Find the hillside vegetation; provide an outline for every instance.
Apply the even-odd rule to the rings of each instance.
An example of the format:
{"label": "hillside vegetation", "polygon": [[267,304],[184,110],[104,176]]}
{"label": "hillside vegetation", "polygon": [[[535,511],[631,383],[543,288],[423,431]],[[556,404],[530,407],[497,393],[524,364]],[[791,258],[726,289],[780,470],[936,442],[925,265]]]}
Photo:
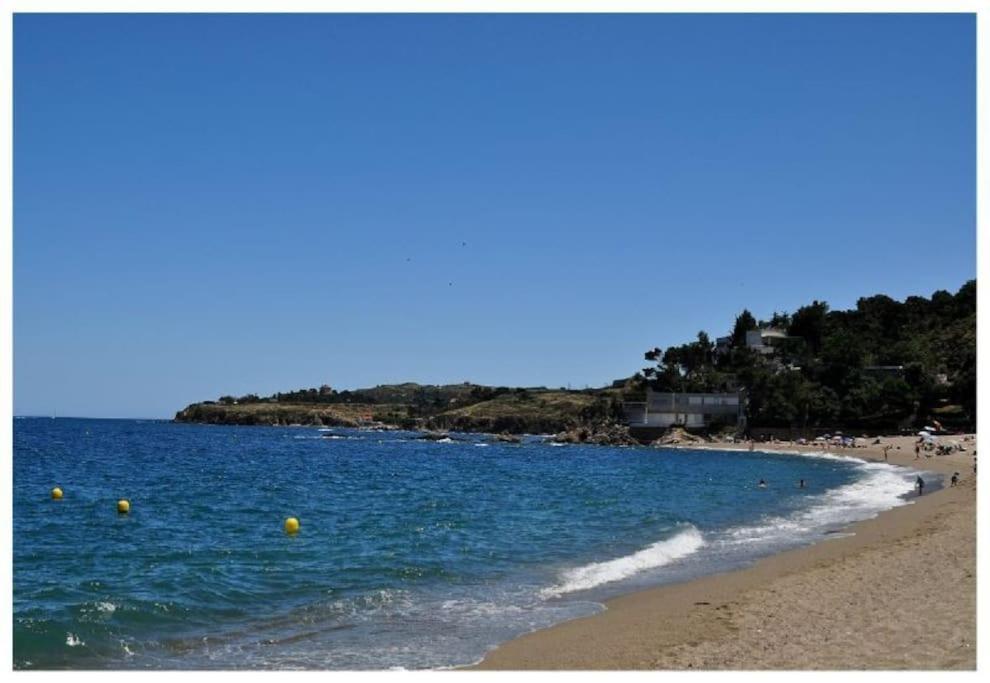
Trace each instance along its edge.
{"label": "hillside vegetation", "polygon": [[211,424],[252,425],[302,425],[359,427],[364,417],[372,414],[377,406],[360,404],[322,405],[291,403],[284,404],[263,402],[243,404],[223,404],[208,402],[192,404],[176,414],[175,420],[179,422],[191,422]]}
{"label": "hillside vegetation", "polygon": [[[854,309],[832,311],[826,303],[815,301],[791,314],[776,312],[770,320],[757,322],[747,309],[741,312],[727,338],[718,345],[703,331],[693,343],[645,352],[645,358],[656,363],[633,378],[633,392],[649,385],[661,391],[746,391],[749,428],[768,427],[810,428],[820,426],[878,430],[910,429],[935,420],[958,429],[975,429],[976,411],[976,281],[968,281],[954,294],[938,290],[929,298],[913,296],[901,302],[884,295],[861,298]],[[787,334],[786,338],[769,339],[772,349],[762,353],[746,344],[747,331],[771,329]]]}
{"label": "hillside vegetation", "polygon": [[471,384],[451,385],[424,385],[405,383],[337,393],[327,388],[280,393],[264,398],[252,395],[236,398],[225,396],[218,400],[192,404],[176,414],[175,421],[215,424],[255,425],[383,426],[411,429],[437,429],[465,431],[527,433],[554,432],[619,416],[621,411],[614,390],[552,390],[541,387],[528,389],[484,386]]}
{"label": "hillside vegetation", "polygon": [[[740,312],[727,336],[715,341],[704,331],[694,341],[664,350],[653,348],[644,355],[652,364],[616,387],[580,390],[496,387],[471,384],[426,385],[406,383],[338,391],[326,385],[260,397],[252,394],[196,403],[177,413],[176,421],[255,425],[389,426],[410,429],[441,429],[488,432],[541,433],[608,425],[621,420],[622,400],[642,401],[648,385],[659,391],[694,392],[743,391],[749,428],[787,428],[795,432],[821,428],[878,431],[908,430],[937,420],[948,428],[974,429],[976,416],[976,281],[969,281],[954,294],[938,290],[929,298],[913,296],[899,302],[883,294],[859,299],[852,310],[830,310],[827,303],[815,301],[792,313],[774,313],[770,320],[757,321],[747,309]],[[754,348],[746,339],[760,329],[767,332],[766,348]]]}
{"label": "hillside vegetation", "polygon": [[598,392],[574,392],[552,391],[536,392],[528,390],[522,390],[460,408],[442,412],[430,420],[430,427],[460,431],[524,433],[545,433],[562,431],[584,424],[592,424],[620,416],[621,412],[619,404],[612,392],[605,390]]}

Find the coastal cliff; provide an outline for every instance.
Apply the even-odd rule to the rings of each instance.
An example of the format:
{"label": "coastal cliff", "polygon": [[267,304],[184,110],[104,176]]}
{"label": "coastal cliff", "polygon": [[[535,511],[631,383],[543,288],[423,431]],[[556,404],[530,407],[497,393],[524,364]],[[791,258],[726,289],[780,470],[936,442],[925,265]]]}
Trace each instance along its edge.
{"label": "coastal cliff", "polygon": [[264,399],[252,396],[194,403],[179,411],[174,418],[178,422],[235,425],[288,425],[423,429],[516,434],[560,432],[616,419],[620,413],[619,389],[606,389],[574,391],[539,388],[497,388],[466,384],[441,386],[402,384],[356,390],[347,394],[316,390],[278,395]]}
{"label": "coastal cliff", "polygon": [[286,404],[270,403],[232,404],[228,405],[211,402],[191,404],[176,414],[175,422],[235,425],[292,425],[358,427],[362,422],[362,416],[373,410],[376,406],[360,405],[332,406],[316,406],[309,404]]}

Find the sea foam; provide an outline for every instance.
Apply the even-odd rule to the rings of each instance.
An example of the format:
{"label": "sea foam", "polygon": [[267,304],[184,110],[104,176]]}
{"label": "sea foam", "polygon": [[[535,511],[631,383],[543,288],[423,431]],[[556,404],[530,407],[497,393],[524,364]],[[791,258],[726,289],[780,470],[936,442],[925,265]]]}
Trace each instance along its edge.
{"label": "sea foam", "polygon": [[810,505],[787,516],[767,517],[760,523],[727,530],[723,543],[731,544],[787,541],[819,532],[833,530],[851,523],[871,518],[885,510],[912,503],[906,496],[912,491],[916,472],[887,464],[871,462],[827,454],[806,454],[811,457],[852,460],[856,461],[862,476],[854,482],[809,498]]}
{"label": "sea foam", "polygon": [[540,594],[545,598],[588,589],[627,578],[645,570],[664,566],[694,553],[706,544],[700,531],[692,525],[685,525],[680,532],[671,537],[654,543],[632,554],[606,561],[593,563],[566,571],[562,574],[561,583],[543,590]]}

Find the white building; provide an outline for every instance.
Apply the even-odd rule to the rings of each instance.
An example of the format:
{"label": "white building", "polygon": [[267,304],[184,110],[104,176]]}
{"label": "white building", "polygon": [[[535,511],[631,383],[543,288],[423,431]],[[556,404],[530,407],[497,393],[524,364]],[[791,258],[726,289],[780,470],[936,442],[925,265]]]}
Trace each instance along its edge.
{"label": "white building", "polygon": [[739,424],[743,415],[744,403],[740,393],[686,393],[658,392],[648,389],[646,402],[628,403],[623,406],[627,423],[631,427],[658,427],[665,428],[676,425],[691,428],[704,428],[716,422],[733,425]]}
{"label": "white building", "polygon": [[747,331],[746,336],[746,346],[756,352],[768,355],[774,353],[774,345],[779,343],[783,340],[790,338],[785,331],[774,328],[766,328]]}

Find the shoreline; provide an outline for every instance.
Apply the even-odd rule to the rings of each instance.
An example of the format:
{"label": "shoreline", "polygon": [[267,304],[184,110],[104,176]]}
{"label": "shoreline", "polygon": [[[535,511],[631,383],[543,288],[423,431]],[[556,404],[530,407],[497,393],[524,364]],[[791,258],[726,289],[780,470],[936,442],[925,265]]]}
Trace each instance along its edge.
{"label": "shoreline", "polygon": [[[485,670],[630,669],[957,669],[976,669],[975,526],[976,484],[972,466],[976,441],[965,442],[969,451],[914,460],[913,437],[889,437],[864,448],[828,450],[828,454],[884,462],[882,446],[891,445],[887,463],[944,475],[944,487],[847,527],[849,533],[763,558],[745,568],[632,592],[605,601],[605,611],[519,636],[490,650],[480,662],[465,668]],[[820,447],[780,444],[758,444],[757,451],[784,454],[823,452]],[[740,450],[738,444],[708,444],[677,447]],[[960,485],[951,488],[947,481],[954,471],[960,473]]]}

